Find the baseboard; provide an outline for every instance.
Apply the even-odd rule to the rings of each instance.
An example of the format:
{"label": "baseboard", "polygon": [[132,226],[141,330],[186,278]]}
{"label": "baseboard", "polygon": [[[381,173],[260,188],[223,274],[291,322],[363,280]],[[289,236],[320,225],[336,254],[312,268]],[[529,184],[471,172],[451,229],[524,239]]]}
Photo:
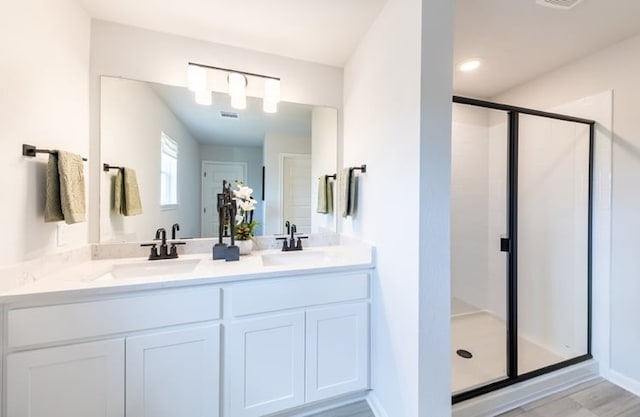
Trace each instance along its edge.
{"label": "baseboard", "polygon": [[616,385],[636,395],[636,396],[640,396],[640,381],[630,378],[617,372],[610,369],[602,372],[602,377],[606,379]]}
{"label": "baseboard", "polygon": [[301,406],[288,410],[269,415],[271,417],[306,417],[331,410],[357,402],[367,400],[366,391],[363,391],[328,400],[325,400]]}
{"label": "baseboard", "polygon": [[598,377],[599,375],[597,361],[589,360],[530,380],[519,383],[491,393],[456,404],[452,411],[452,417],[492,417],[516,408],[525,404]]}
{"label": "baseboard", "polygon": [[366,400],[371,410],[375,417],[389,417],[384,408],[381,404],[379,400],[373,391],[370,391],[367,396]]}

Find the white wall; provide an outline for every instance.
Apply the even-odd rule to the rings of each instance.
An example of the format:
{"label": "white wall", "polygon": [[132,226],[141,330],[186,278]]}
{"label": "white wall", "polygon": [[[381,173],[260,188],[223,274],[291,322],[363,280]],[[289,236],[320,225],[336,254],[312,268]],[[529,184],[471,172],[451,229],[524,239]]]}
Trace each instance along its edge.
{"label": "white wall", "polygon": [[[108,22],[94,20],[92,24],[91,37],[91,149],[93,155],[99,148],[99,75],[109,75],[179,86],[186,86],[186,69],[188,61],[281,77],[281,99],[285,101],[333,107],[342,110],[342,70],[338,68],[192,39]],[[90,239],[97,240],[99,232],[92,224]],[[90,199],[97,213],[97,198],[94,192]],[[98,182],[100,173],[95,170],[92,174],[93,183]]]}
{"label": "white wall", "polygon": [[[637,330],[636,317],[640,316],[640,305],[637,301],[637,296],[640,292],[640,281],[637,277],[640,270],[640,258],[636,253],[640,244],[640,194],[637,190],[640,179],[640,120],[637,115],[640,92],[638,77],[640,70],[640,35],[619,43],[512,90],[496,98],[500,101],[540,108],[546,108],[609,90],[613,90],[612,198],[610,300],[605,304],[610,305],[610,360],[611,370],[603,369],[604,373],[634,392],[640,393],[640,364],[634,352],[640,345],[640,334]],[[594,253],[594,259],[609,258],[608,250]],[[607,322],[608,308],[595,310],[598,316],[604,315]],[[606,340],[594,340],[595,344],[607,346]],[[603,305],[602,301],[597,299],[600,293],[595,293],[597,305]]]}
{"label": "white wall", "polygon": [[[29,144],[48,149],[63,149],[89,158],[89,115],[88,111],[89,91],[89,44],[90,24],[89,15],[73,0],[26,0],[3,2],[0,20],[0,49],[2,55],[0,69],[0,125],[3,150],[0,154],[0,161],[4,174],[0,178],[2,213],[0,228],[6,237],[0,253],[0,266],[35,258],[59,250],[87,243],[87,222],[67,226],[68,246],[62,249],[56,246],[56,223],[45,224],[43,218],[44,208],[46,155],[29,158],[22,156],[22,143]],[[95,163],[91,159],[85,167]]]}
{"label": "white wall", "polygon": [[[337,173],[338,136],[337,127],[337,122],[338,114],[336,109],[325,107],[315,107],[312,112],[312,131],[311,135],[312,147],[311,151],[312,155],[311,190],[317,190],[319,177],[325,175],[332,175]],[[321,214],[317,213],[318,192],[312,192],[311,196],[312,200],[311,204],[312,212],[312,233],[336,232],[336,226],[337,216],[336,214],[337,186],[335,181],[333,181],[334,191],[334,207],[328,214]]]}
{"label": "white wall", "polygon": [[[101,174],[100,193],[101,241],[141,241],[153,239],[156,228],[162,227],[169,231],[174,223],[180,223],[180,236],[200,237],[200,167],[199,144],[190,134],[187,129],[147,83],[111,77],[101,77],[101,162],[117,166],[125,166],[135,170],[139,186],[143,213],[135,216],[123,216],[113,210],[113,190],[116,171]],[[174,209],[165,209],[160,206],[160,140],[162,131],[178,142],[178,206]]]}
{"label": "white wall", "polygon": [[[203,161],[243,162],[247,164],[247,185],[254,190],[252,195],[258,201],[254,214],[254,218],[259,224],[254,230],[256,235],[263,234],[263,208],[264,203],[261,198],[262,196],[262,179],[263,151],[262,147],[245,147],[205,144],[200,144],[199,167]],[[221,190],[222,184],[219,185]]]}
{"label": "white wall", "polygon": [[489,166],[490,132],[488,111],[477,107],[458,104],[453,104],[451,172],[451,278],[452,296],[480,310],[489,310],[489,293],[494,289],[489,286],[488,264],[489,252],[487,245],[489,241]]}
{"label": "white wall", "polygon": [[449,300],[449,218],[451,95],[451,4],[448,0],[430,2],[389,0],[345,66],[343,163],[345,167],[367,164],[367,174],[359,174],[359,192],[356,215],[342,221],[342,231],[376,244],[377,268],[373,285],[371,402],[381,416],[444,416],[450,414]]}
{"label": "white wall", "polygon": [[282,222],[282,200],[281,185],[282,171],[280,155],[284,153],[295,154],[311,154],[311,138],[286,135],[275,133],[267,133],[265,137],[263,148],[263,152],[265,171],[265,197],[263,209],[264,227],[264,235],[282,234],[284,226]]}

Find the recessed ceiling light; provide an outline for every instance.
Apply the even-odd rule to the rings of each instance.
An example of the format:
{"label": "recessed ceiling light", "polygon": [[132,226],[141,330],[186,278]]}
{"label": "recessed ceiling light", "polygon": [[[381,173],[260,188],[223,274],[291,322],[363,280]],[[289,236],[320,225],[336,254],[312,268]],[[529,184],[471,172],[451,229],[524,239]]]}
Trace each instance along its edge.
{"label": "recessed ceiling light", "polygon": [[464,72],[470,72],[475,70],[479,68],[481,64],[481,60],[478,58],[474,58],[461,62],[458,66],[459,71]]}

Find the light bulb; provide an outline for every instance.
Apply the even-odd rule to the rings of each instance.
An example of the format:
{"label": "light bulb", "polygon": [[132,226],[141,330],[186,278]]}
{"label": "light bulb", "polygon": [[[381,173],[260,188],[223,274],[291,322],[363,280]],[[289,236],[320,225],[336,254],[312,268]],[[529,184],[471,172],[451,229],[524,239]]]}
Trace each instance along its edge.
{"label": "light bulb", "polygon": [[263,101],[263,111],[266,113],[276,113],[277,111],[277,103],[269,100],[265,97]]}
{"label": "light bulb", "polygon": [[188,67],[187,81],[189,90],[196,92],[202,92],[207,90],[207,78],[206,69],[202,67],[191,64],[189,64]]}
{"label": "light bulb", "polygon": [[195,94],[195,101],[196,103],[201,105],[210,106],[212,103],[212,95],[211,91],[206,90],[204,91],[196,91]]}
{"label": "light bulb", "polygon": [[465,61],[460,64],[459,63],[458,69],[462,72],[469,72],[474,71],[479,68],[481,64],[481,60],[477,58],[473,58],[475,59],[470,59]]}
{"label": "light bulb", "polygon": [[246,96],[244,95],[234,95],[236,96],[231,96],[231,107],[237,109],[245,109],[246,107]]}
{"label": "light bulb", "polygon": [[270,78],[266,78],[264,84],[264,100],[274,103],[278,103],[280,100],[280,80]]}

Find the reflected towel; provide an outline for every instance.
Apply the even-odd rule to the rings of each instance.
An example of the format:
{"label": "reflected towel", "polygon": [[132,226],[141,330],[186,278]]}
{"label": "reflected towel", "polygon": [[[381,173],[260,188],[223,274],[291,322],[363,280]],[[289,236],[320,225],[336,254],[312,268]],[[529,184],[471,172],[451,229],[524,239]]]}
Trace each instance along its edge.
{"label": "reflected towel", "polygon": [[136,173],[133,169],[125,167],[126,168],[119,169],[115,179],[114,190],[114,211],[125,216],[130,216],[142,214],[142,207]]}
{"label": "reflected towel", "polygon": [[331,182],[328,175],[324,175],[319,177],[318,188],[318,198],[317,213],[323,214],[327,214],[333,212],[333,182]]}
{"label": "reflected towel", "polygon": [[45,222],[52,222],[64,220],[67,224],[71,224],[86,221],[85,183],[84,178],[84,164],[81,156],[63,151],[56,151],[56,153],[50,155],[47,167],[45,213],[44,212]]}
{"label": "reflected towel", "polygon": [[352,216],[355,212],[355,177],[353,174],[353,168],[346,168],[341,171],[340,176],[340,189],[342,217]]}

